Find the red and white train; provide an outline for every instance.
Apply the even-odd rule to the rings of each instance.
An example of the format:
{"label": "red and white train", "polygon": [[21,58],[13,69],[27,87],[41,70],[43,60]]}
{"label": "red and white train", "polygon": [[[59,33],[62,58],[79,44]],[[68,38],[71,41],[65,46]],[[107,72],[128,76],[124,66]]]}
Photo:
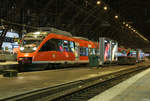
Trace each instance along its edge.
{"label": "red and white train", "polygon": [[[45,32],[39,31],[37,32],[32,32],[27,34],[23,37],[21,46],[20,47],[20,52],[19,50],[17,59],[19,64],[29,65],[32,64],[38,65],[41,64],[46,65],[49,67],[53,67],[54,65],[61,64],[72,64],[87,63],[89,62],[88,58],[89,54],[96,54],[96,53],[98,49],[98,44],[95,42],[93,42],[85,38],[79,37],[72,37],[71,34],[67,33],[63,31],[52,32],[43,31]],[[65,33],[67,35],[61,35]]]}
{"label": "red and white train", "polygon": [[[109,38],[99,38],[99,42],[94,42],[82,37],[73,37],[70,33],[56,29],[52,29],[49,31],[39,31],[27,33],[23,38],[20,47],[18,54],[17,60],[19,64],[24,64],[20,67],[28,65],[29,66],[25,68],[34,69],[38,70],[37,69],[38,66],[42,68],[42,69],[55,67],[61,64],[62,67],[62,65],[73,64],[88,64],[89,62],[89,56],[93,55],[98,57],[98,65],[102,65],[105,63],[116,63],[116,62],[125,64],[131,62],[132,64],[136,63],[137,60],[143,60],[144,58],[144,53],[141,51],[135,52],[137,51],[130,51],[126,49],[124,49],[118,48],[118,44],[116,41],[108,39]],[[28,67],[32,66],[31,67],[31,68]],[[138,54],[140,55],[135,55]],[[43,65],[38,65],[41,64]]]}
{"label": "red and white train", "polygon": [[143,51],[140,49],[135,49],[137,50],[133,49],[128,49],[122,48],[118,48],[118,64],[136,64],[137,62],[141,62],[145,60],[145,56]]}

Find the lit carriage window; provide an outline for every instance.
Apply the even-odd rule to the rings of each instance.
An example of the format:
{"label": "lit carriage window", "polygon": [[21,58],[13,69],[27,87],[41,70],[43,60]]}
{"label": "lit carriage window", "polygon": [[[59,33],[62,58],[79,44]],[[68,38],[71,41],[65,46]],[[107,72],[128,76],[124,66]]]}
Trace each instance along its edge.
{"label": "lit carriage window", "polygon": [[62,52],[64,50],[63,47],[63,40],[59,40],[58,43],[59,50],[58,48],[58,50]]}
{"label": "lit carriage window", "polygon": [[63,45],[64,51],[69,52],[69,42],[65,40],[63,40]]}
{"label": "lit carriage window", "polygon": [[74,52],[75,48],[74,45],[75,47],[74,42],[70,41],[70,45],[69,43],[70,48],[70,52]]}
{"label": "lit carriage window", "polygon": [[83,56],[83,47],[80,47],[80,56]]}
{"label": "lit carriage window", "polygon": [[88,56],[88,48],[84,47],[80,47],[80,56]]}
{"label": "lit carriage window", "polygon": [[86,56],[88,56],[88,48],[84,48],[86,49]]}

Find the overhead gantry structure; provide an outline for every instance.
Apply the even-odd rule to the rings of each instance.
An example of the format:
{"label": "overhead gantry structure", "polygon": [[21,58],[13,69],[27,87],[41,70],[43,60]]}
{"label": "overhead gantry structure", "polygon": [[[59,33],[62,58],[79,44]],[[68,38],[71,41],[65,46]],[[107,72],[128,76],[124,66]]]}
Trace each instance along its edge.
{"label": "overhead gantry structure", "polygon": [[[126,20],[118,14],[110,7],[110,6],[105,3],[101,1],[89,0],[20,0],[10,0],[12,1],[5,0],[1,0],[0,7],[0,16],[1,26],[10,26],[6,28],[17,30],[16,31],[20,34],[20,38],[22,34],[23,33],[35,30],[39,27],[54,27],[63,30],[71,32],[74,36],[80,36],[88,38],[91,40],[98,40],[98,37],[108,37],[117,41],[122,45],[126,47],[135,48],[141,48],[143,49],[148,47],[149,45],[149,41],[144,40],[143,38],[139,36],[143,34],[139,34],[139,35],[129,28],[124,24],[122,23]],[[3,38],[1,36],[1,43]],[[96,3],[99,2],[101,3]],[[5,33],[4,31],[3,34]]]}

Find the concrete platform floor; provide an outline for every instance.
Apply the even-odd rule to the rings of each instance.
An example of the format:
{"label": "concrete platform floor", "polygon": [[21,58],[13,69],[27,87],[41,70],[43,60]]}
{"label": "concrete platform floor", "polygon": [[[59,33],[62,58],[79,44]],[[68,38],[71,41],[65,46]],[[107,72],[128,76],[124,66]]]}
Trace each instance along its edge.
{"label": "concrete platform floor", "polygon": [[89,78],[106,74],[119,71],[122,70],[130,68],[133,68],[137,66],[145,66],[150,65],[150,62],[143,62],[145,63],[140,63],[135,65],[125,66],[126,65],[118,66],[113,66],[101,68],[97,69],[97,68],[84,67],[80,68],[71,68],[65,69],[51,70],[43,71],[29,72],[19,73],[18,77],[13,77],[9,78],[3,77],[1,74],[0,77],[0,99],[1,99],[19,94],[42,88],[59,85],[60,84],[62,84],[74,81],[81,80]]}
{"label": "concrete platform floor", "polygon": [[119,84],[113,87],[98,95],[94,97],[87,101],[150,101],[150,68],[134,76]]}
{"label": "concrete platform floor", "polygon": [[17,61],[7,61],[5,62],[0,62],[0,65],[9,65],[14,64],[18,64]]}
{"label": "concrete platform floor", "polygon": [[15,61],[7,61],[5,62],[0,62],[0,72],[2,70],[11,68],[15,68],[15,67],[18,63]]}

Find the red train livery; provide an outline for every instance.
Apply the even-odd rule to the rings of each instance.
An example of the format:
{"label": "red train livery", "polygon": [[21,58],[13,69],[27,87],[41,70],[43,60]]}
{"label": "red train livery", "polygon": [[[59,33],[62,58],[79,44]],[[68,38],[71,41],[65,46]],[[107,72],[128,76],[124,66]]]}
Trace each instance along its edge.
{"label": "red train livery", "polygon": [[[43,69],[49,67],[49,68],[64,64],[66,67],[66,64],[85,64],[89,63],[89,56],[95,55],[96,60],[92,59],[95,61],[98,61],[96,65],[102,65],[108,63],[129,64],[134,64],[137,62],[144,61],[144,53],[142,50],[138,49],[135,50],[131,49],[118,48],[118,44],[116,41],[105,38],[99,38],[99,42],[94,42],[82,37],[74,37],[69,33],[64,31],[58,30],[51,30],[49,31],[40,31],[27,33],[23,38],[20,47],[17,59],[18,63],[22,65],[21,67],[25,66],[25,68],[30,69],[35,69],[37,70],[39,66]],[[37,65],[35,66],[33,68],[33,65]],[[40,65],[38,64],[42,64],[42,66]]]}
{"label": "red train livery", "polygon": [[88,57],[89,54],[96,54],[96,50],[98,50],[98,44],[87,39],[79,37],[73,37],[69,34],[65,35],[63,35],[56,33],[46,32],[42,32],[38,31],[40,32],[33,32],[26,34],[22,40],[22,43],[20,47],[20,52],[19,50],[17,59],[19,64],[50,64],[48,65],[55,64],[64,64],[69,63],[73,64],[78,63],[87,63],[89,62]]}

